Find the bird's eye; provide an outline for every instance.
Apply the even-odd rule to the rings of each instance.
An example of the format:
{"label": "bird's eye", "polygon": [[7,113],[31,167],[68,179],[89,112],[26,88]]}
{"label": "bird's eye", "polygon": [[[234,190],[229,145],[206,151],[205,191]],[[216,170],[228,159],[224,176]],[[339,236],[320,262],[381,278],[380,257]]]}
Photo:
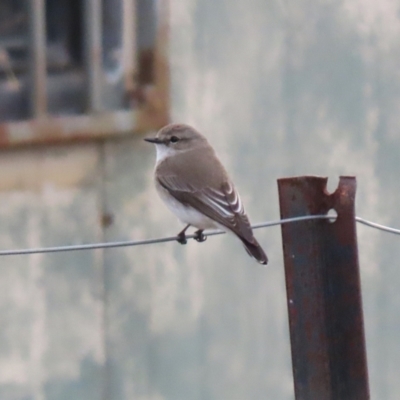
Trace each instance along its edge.
{"label": "bird's eye", "polygon": [[180,139],[176,136],[171,136],[170,141],[172,143],[177,143],[179,140]]}

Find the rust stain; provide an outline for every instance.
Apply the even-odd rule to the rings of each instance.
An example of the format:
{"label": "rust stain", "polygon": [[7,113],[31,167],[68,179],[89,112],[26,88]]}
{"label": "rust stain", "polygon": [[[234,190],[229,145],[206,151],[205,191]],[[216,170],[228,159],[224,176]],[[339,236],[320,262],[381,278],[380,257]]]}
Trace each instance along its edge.
{"label": "rust stain", "polygon": [[6,124],[0,124],[0,147],[7,147],[9,143],[9,135],[8,131],[7,126]]}
{"label": "rust stain", "polygon": [[169,119],[170,101],[169,97],[170,83],[170,75],[167,50],[168,52],[169,28],[168,22],[169,20],[169,2],[166,0],[161,2],[160,13],[158,17],[159,24],[157,34],[156,45],[153,57],[145,54],[142,55],[142,67],[150,67],[146,74],[143,72],[139,79],[147,80],[153,77],[154,81],[154,85],[148,85],[143,88],[142,96],[144,97],[144,102],[139,106],[138,115],[138,124],[139,130],[144,131],[151,129],[157,129],[169,123]]}
{"label": "rust stain", "polygon": [[114,222],[114,216],[110,213],[104,213],[103,215],[102,213],[100,220],[101,225],[103,228],[107,228],[111,226]]}

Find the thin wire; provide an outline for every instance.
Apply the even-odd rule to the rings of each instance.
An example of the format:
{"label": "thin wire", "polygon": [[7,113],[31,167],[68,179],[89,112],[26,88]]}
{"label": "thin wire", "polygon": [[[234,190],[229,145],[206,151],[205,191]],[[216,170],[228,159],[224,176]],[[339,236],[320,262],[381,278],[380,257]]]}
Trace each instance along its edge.
{"label": "thin wire", "polygon": [[379,224],[366,220],[360,217],[355,217],[356,221],[362,224],[387,232],[400,235],[400,229],[393,228]]}
{"label": "thin wire", "polygon": [[[22,255],[44,253],[49,253],[84,250],[90,250],[108,248],[128,247],[135,246],[169,242],[178,240],[178,236],[170,236],[172,237],[167,237],[134,241],[122,241],[99,243],[76,245],[59,246],[42,248],[35,248],[11,250],[4,250],[0,251],[0,256]],[[290,223],[309,220],[322,219],[334,220],[334,217],[327,215],[310,215],[306,216],[296,217],[279,220],[263,222],[252,225],[253,229],[268,227]],[[377,229],[400,235],[400,230],[375,223],[364,219],[360,217],[356,217],[356,221],[360,223],[371,227]],[[220,230],[211,230],[204,233],[205,236],[213,236],[223,234],[226,232]],[[195,237],[195,234],[190,234],[185,237],[189,239]]]}

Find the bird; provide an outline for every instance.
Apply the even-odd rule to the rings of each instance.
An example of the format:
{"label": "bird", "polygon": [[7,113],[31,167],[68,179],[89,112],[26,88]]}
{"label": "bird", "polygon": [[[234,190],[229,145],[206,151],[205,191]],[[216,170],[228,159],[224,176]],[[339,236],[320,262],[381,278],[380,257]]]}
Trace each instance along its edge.
{"label": "bird", "polygon": [[145,141],[155,144],[156,148],[156,163],[154,173],[155,186],[158,193],[166,205],[186,226],[177,236],[177,241],[182,244],[187,244],[186,232],[190,225],[197,229],[194,238],[199,242],[205,241],[206,237],[203,233],[204,229],[217,228],[232,233],[241,240],[248,254],[254,258],[261,264],[267,264],[268,260],[267,256],[253,234],[252,228],[240,197],[232,181],[206,137],[189,125],[181,123],[174,123],[165,126],[157,132],[156,137],[144,138]]}

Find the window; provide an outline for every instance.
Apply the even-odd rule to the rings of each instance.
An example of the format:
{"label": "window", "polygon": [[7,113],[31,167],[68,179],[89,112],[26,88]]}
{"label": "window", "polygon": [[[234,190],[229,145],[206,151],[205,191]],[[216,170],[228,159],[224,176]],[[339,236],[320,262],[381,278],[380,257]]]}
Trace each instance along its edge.
{"label": "window", "polygon": [[168,73],[165,58],[165,22],[164,2],[159,0],[35,0],[1,0],[0,6],[0,129],[6,134],[0,144],[4,146],[48,140],[63,140],[119,134],[158,127],[167,122],[167,87]]}

